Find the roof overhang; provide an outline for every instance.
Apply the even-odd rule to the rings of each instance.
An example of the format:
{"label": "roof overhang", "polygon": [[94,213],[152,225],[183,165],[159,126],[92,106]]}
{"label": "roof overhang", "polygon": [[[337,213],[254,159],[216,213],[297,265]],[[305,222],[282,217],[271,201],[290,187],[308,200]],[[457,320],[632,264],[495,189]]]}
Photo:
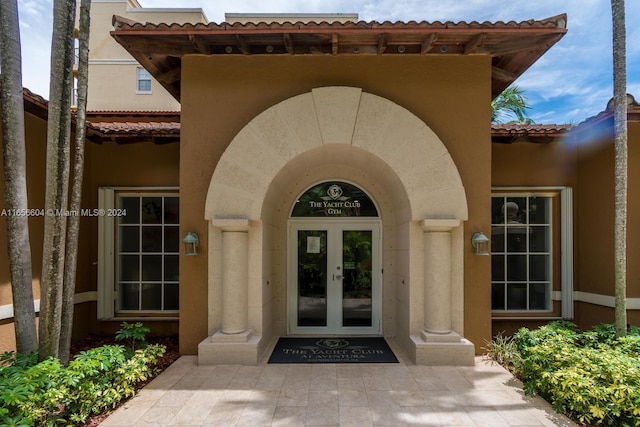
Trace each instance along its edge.
{"label": "roof overhang", "polygon": [[550,48],[566,34],[566,13],[546,19],[518,22],[414,22],[338,22],[256,23],[162,24],[140,23],[118,16],[113,17],[114,30],[110,34],[176,98],[180,101],[181,59],[184,55],[196,54],[229,56],[326,55],[350,56],[373,55],[383,56],[430,55],[486,55],[492,57],[492,97],[496,96],[512,83]]}

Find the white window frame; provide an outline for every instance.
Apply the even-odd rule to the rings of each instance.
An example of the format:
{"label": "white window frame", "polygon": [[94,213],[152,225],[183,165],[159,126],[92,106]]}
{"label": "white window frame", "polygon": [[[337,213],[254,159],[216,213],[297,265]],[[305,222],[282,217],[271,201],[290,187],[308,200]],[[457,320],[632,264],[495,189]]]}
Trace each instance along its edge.
{"label": "white window frame", "polygon": [[[152,76],[145,68],[138,66],[136,69],[136,94],[152,94]],[[139,85],[143,82],[149,81],[149,90],[141,90]]]}
{"label": "white window frame", "polygon": [[[560,265],[561,291],[553,291],[553,272],[551,276],[550,293],[552,302],[561,300],[561,314],[563,319],[574,319],[573,284],[573,199],[571,187],[559,186],[551,187],[492,187],[492,197],[516,197],[547,196],[560,193],[560,230],[551,222],[552,233],[560,232]],[[548,311],[498,310],[492,310],[493,314],[526,313],[538,313],[543,314]],[[494,319],[506,320],[511,319],[535,319],[529,316],[515,317],[496,316]]]}
{"label": "white window frame", "polygon": [[142,312],[126,312],[122,314],[117,313],[116,307],[117,303],[116,280],[116,261],[115,256],[117,249],[115,236],[117,224],[117,217],[105,213],[112,212],[117,208],[117,195],[123,193],[137,193],[141,196],[153,193],[174,193],[179,198],[178,187],[100,187],[98,191],[98,209],[105,214],[98,216],[98,266],[97,288],[98,292],[97,311],[98,320],[125,320],[130,319],[161,320],[176,320],[179,316],[179,312],[171,312],[156,316]]}

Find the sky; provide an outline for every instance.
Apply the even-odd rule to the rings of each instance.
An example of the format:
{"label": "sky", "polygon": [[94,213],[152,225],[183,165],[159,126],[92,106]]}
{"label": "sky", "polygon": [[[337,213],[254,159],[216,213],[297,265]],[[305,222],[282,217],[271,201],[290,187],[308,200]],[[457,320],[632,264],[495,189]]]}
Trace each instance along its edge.
{"label": "sky", "polygon": [[[139,0],[141,5],[148,8],[167,7],[201,7],[210,22],[224,22],[224,13],[359,13],[359,20],[380,22],[389,21],[474,21],[485,22],[538,20],[564,13],[568,13],[568,33],[514,83],[524,91],[531,107],[529,115],[537,123],[576,124],[603,111],[612,95],[612,53],[611,9],[609,0],[352,0]],[[18,0],[21,28],[21,38],[23,54],[23,86],[48,99],[48,80],[52,23],[51,12],[53,0]],[[627,91],[640,102],[640,0],[626,0],[627,39]]]}

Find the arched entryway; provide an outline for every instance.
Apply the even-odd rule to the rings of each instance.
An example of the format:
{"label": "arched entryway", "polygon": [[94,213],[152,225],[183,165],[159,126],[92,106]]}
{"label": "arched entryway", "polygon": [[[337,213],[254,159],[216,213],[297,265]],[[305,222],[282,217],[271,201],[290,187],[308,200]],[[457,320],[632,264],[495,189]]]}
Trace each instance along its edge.
{"label": "arched entryway", "polygon": [[[458,345],[463,328],[463,275],[462,222],[467,219],[466,195],[458,171],[446,147],[426,124],[405,109],[386,99],[348,87],[325,87],[288,99],[268,109],[252,120],[230,143],[217,165],[209,186],[204,217],[209,220],[209,303],[208,323],[211,336],[199,345],[200,363],[256,363],[273,337],[289,333],[287,252],[290,210],[297,197],[315,183],[333,179],[344,180],[368,191],[379,204],[382,220],[380,230],[384,244],[381,257],[382,285],[381,332],[394,335],[402,346],[420,363],[424,358],[418,354],[431,343],[454,342]],[[468,360],[469,342],[463,343],[465,356]]]}

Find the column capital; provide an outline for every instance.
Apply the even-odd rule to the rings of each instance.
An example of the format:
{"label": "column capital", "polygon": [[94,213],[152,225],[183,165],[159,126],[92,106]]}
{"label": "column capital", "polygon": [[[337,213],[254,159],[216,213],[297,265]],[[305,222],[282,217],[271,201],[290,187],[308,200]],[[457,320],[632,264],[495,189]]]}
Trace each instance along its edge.
{"label": "column capital", "polygon": [[249,230],[250,226],[250,222],[248,219],[236,218],[221,218],[211,220],[211,223],[214,227],[219,228],[224,232],[245,232]]}
{"label": "column capital", "polygon": [[424,232],[446,232],[450,231],[455,228],[459,227],[461,224],[461,219],[456,219],[451,218],[449,219],[423,219],[421,222],[421,226]]}

